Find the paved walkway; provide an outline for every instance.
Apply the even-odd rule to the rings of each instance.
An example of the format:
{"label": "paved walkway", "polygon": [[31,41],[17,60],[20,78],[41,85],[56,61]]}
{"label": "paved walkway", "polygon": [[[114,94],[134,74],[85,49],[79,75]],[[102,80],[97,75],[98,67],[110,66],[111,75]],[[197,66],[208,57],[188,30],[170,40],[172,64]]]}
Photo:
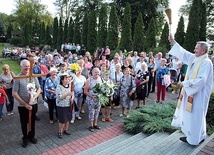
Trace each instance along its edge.
{"label": "paved walkway", "polygon": [[[117,109],[112,109],[112,113],[111,117],[115,121],[111,123],[107,122],[100,122],[101,117],[100,115],[98,124],[102,127],[101,131],[97,130],[95,132],[91,132],[88,130],[89,124],[87,116],[87,107],[85,106],[86,113],[81,115],[82,120],[76,120],[75,123],[70,125],[69,132],[72,134],[69,136],[63,135],[63,139],[59,139],[57,136],[58,128],[58,124],[55,120],[55,124],[49,124],[48,112],[43,104],[39,104],[39,110],[37,115],[42,120],[36,122],[36,137],[38,141],[37,145],[31,144],[26,148],[22,148],[21,145],[22,139],[21,141],[22,136],[17,107],[15,107],[15,111],[14,115],[10,116],[4,116],[3,121],[0,122],[0,155],[22,154],[29,155],[45,154],[43,155],[52,154],[74,154],[80,152],[119,135],[123,133],[123,118],[118,116],[122,109],[115,110]],[[167,92],[167,101],[175,101],[178,96],[171,93]],[[153,104],[156,99],[156,94],[152,93],[148,99],[147,104]],[[6,112],[6,108],[4,108],[4,112]],[[132,106],[135,107],[136,103]],[[214,148],[214,146],[211,147]]]}

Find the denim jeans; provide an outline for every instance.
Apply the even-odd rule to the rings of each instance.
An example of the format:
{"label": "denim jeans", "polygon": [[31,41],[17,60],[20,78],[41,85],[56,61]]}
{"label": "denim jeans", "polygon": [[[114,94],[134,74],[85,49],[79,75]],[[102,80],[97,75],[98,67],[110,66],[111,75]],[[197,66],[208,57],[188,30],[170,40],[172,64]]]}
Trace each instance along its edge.
{"label": "denim jeans", "polygon": [[3,115],[3,108],[4,104],[1,104],[0,102],[0,119]]}

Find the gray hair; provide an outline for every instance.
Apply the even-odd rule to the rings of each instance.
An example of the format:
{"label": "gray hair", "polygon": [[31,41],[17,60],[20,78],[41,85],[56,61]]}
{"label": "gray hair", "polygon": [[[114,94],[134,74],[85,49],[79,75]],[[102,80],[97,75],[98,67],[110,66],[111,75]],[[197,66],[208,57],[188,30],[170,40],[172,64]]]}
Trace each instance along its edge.
{"label": "gray hair", "polygon": [[198,41],[197,44],[200,44],[202,49],[204,49],[206,52],[206,54],[209,50],[209,44],[207,42],[203,41]]}
{"label": "gray hair", "polygon": [[100,73],[100,69],[96,67],[92,69],[92,75],[95,71],[99,71]]}
{"label": "gray hair", "polygon": [[25,63],[28,63],[26,62],[30,63],[29,60],[25,59],[21,61],[20,64],[21,68]]}

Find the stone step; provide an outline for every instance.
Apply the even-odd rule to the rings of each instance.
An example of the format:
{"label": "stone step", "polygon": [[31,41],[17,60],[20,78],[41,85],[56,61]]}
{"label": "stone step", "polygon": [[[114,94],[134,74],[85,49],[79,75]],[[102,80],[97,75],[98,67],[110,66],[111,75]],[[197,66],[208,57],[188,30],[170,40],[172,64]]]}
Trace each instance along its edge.
{"label": "stone step", "polygon": [[98,152],[103,151],[105,149],[110,146],[115,145],[121,142],[122,141],[127,139],[133,136],[133,135],[126,133],[124,133],[114,138],[100,144],[93,147],[82,152],[78,153],[78,155],[87,155],[94,154]]}
{"label": "stone step", "polygon": [[135,143],[130,146],[128,146],[124,149],[119,151],[120,152],[115,153],[115,155],[127,155],[139,153],[138,152],[139,149],[143,150],[152,145],[154,145],[152,144],[156,141],[160,141],[160,140],[165,138],[170,135],[167,133],[157,133],[159,132],[155,133],[147,137],[136,143]]}
{"label": "stone step", "polygon": [[185,155],[189,155],[199,146],[192,146],[179,140],[180,136],[181,137],[185,135],[179,131],[176,131],[167,137],[163,139],[158,141],[154,141],[153,145],[151,145],[147,147],[144,149],[139,149],[138,152],[135,153],[135,155],[141,154],[145,154],[145,155],[149,154],[153,155],[178,155],[180,154]]}
{"label": "stone step", "polygon": [[97,152],[94,154],[99,155],[103,155],[108,154],[108,155],[117,153],[118,152],[124,149],[133,144],[136,144],[137,143],[146,137],[148,136],[145,134],[140,133],[138,134],[137,134],[131,137],[120,142],[116,144],[113,144],[105,147],[107,148],[103,149],[103,151]]}

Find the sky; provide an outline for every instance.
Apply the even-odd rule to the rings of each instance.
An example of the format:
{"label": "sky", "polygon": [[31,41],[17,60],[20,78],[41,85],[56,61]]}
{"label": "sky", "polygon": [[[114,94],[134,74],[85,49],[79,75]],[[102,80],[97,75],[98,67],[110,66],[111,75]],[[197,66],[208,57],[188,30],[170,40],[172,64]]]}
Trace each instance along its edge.
{"label": "sky", "polygon": [[[170,7],[172,11],[172,19],[171,32],[173,35],[176,31],[178,22],[180,17],[178,13],[178,11],[182,5],[184,5],[186,2],[186,0],[170,0],[170,5],[169,9]],[[16,9],[15,8],[15,5],[14,0],[0,0],[0,12],[2,13],[11,14],[12,10]],[[48,9],[48,11],[53,15],[51,16],[55,16],[55,6],[53,4],[54,0],[41,0],[41,3],[47,5]]]}

